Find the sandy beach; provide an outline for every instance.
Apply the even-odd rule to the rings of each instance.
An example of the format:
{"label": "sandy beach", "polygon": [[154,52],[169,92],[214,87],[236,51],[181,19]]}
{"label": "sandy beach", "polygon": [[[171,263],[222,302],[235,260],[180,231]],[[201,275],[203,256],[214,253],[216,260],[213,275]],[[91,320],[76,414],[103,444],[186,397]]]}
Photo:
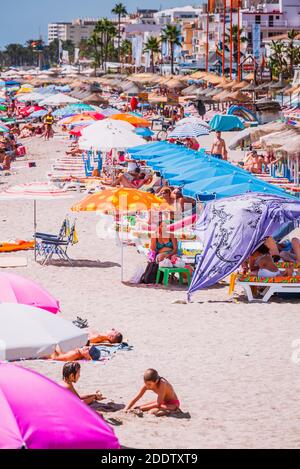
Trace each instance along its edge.
{"label": "sandy beach", "polygon": [[[166,288],[129,285],[120,283],[120,249],[112,239],[99,239],[96,234],[98,219],[95,213],[72,213],[68,211],[72,204],[84,198],[84,194],[74,192],[74,200],[38,202],[38,230],[56,232],[66,214],[72,219],[76,217],[79,242],[70,249],[69,254],[76,261],[75,266],[59,265],[42,266],[34,261],[33,252],[17,253],[13,255],[28,258],[28,267],[7,269],[39,282],[60,300],[63,317],[72,320],[79,316],[87,319],[90,327],[102,331],[114,327],[123,332],[125,338],[134,349],[130,351],[120,351],[111,360],[104,363],[82,363],[81,378],[77,387],[80,392],[93,392],[98,388],[108,399],[103,403],[127,404],[142,384],[143,371],[152,366],[173,384],[181,403],[182,415],[158,418],[146,415],[142,418],[125,413],[122,409],[115,412],[102,412],[105,417],[118,417],[124,424],[113,427],[123,446],[133,448],[295,448],[300,446],[300,409],[298,405],[300,386],[300,364],[292,363],[293,341],[300,339],[299,316],[299,303],[291,300],[272,300],[269,304],[247,303],[244,296],[234,299],[228,298],[228,287],[226,283],[194,294],[192,303],[186,305],[186,288],[179,286]],[[25,140],[30,160],[36,161],[36,168],[29,168],[26,161],[22,158],[13,164],[14,175],[0,178],[0,189],[19,183],[45,180],[54,159],[64,154],[68,141],[56,136],[50,143],[37,138]],[[27,239],[33,236],[33,202],[21,201],[0,202],[0,240],[12,238]],[[24,361],[22,365],[36,370],[57,381],[61,378],[62,363],[47,361]],[[125,280],[129,279],[136,265],[147,262],[133,247],[125,247]],[[208,149],[211,142],[211,135],[202,142]],[[241,158],[237,152],[233,158]],[[153,398],[150,392],[146,400]]]}

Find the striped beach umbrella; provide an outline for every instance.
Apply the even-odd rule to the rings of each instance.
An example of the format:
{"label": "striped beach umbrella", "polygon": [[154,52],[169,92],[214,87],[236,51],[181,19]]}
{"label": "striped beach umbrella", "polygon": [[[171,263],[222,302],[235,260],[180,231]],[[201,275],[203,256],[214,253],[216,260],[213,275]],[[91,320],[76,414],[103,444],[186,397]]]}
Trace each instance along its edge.
{"label": "striped beach umbrella", "polygon": [[[34,233],[36,233],[37,222],[36,211],[36,200],[58,200],[70,198],[75,197],[71,193],[66,191],[46,182],[33,182],[12,186],[7,188],[2,192],[0,194],[0,202],[4,201],[21,199],[28,200],[33,200],[34,204]],[[35,259],[36,257],[36,249],[35,251]]]}
{"label": "striped beach umbrella", "polygon": [[209,135],[209,130],[205,127],[201,125],[197,124],[185,124],[187,125],[182,125],[177,127],[172,131],[168,134],[168,138],[183,138],[181,139],[188,138],[195,138],[206,135]]}

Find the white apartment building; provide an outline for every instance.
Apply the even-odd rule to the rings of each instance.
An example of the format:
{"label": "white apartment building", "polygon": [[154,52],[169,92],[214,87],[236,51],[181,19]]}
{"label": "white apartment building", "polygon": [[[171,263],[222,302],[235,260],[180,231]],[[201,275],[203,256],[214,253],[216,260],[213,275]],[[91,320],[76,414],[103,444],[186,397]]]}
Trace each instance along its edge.
{"label": "white apartment building", "polygon": [[159,11],[153,15],[157,23],[163,25],[180,22],[182,23],[187,22],[191,22],[197,19],[198,15],[202,12],[202,8],[196,8],[192,6],[183,6],[185,7],[180,7],[163,10]]}
{"label": "white apartment building", "polygon": [[[77,47],[82,39],[88,39],[91,35],[99,19],[95,18],[87,18],[85,19],[76,19],[71,22],[64,22],[52,23],[48,25],[48,44],[52,42],[55,39],[59,39],[63,41],[71,40]],[[117,23],[116,19],[110,20]]]}
{"label": "white apartment building", "polygon": [[295,29],[300,28],[300,0],[279,0],[275,3],[262,3],[256,7],[251,6],[251,2],[249,2],[249,10],[242,10],[241,15],[242,26],[248,39],[248,45],[251,49],[252,41],[252,29],[254,24],[260,25],[261,41],[269,39],[276,36],[279,36],[294,28]]}
{"label": "white apartment building", "polygon": [[70,34],[70,27],[72,23],[68,22],[60,22],[56,23],[52,23],[48,24],[48,44],[49,44],[56,39],[63,40],[61,41],[66,41],[68,38]]}

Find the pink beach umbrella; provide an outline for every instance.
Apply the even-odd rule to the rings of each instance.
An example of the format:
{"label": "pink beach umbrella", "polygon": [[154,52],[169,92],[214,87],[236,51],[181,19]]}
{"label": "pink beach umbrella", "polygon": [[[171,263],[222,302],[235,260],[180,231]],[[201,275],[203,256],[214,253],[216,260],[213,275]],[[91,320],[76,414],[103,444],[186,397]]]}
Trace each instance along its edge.
{"label": "pink beach umbrella", "polygon": [[118,440],[113,431],[107,424],[102,417],[84,403],[75,395],[44,376],[26,368],[6,363],[0,363],[0,449],[17,449],[21,448],[32,449],[120,449]]}
{"label": "pink beach umbrella", "polygon": [[59,302],[45,289],[31,280],[15,274],[3,272],[0,272],[0,303],[19,303],[43,309],[55,314],[59,312],[60,310]]}

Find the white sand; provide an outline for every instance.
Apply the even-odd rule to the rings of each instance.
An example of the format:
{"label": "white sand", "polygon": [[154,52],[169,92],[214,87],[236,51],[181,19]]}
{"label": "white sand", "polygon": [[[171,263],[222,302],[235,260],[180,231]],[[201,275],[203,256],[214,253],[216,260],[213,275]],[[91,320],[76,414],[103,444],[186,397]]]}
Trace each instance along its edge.
{"label": "white sand", "polygon": [[[185,288],[177,287],[171,289],[128,286],[120,283],[120,251],[111,240],[99,240],[96,236],[97,215],[90,213],[77,213],[79,243],[69,250],[71,257],[79,261],[78,267],[60,266],[41,266],[33,261],[33,252],[21,254],[28,257],[28,267],[10,270],[39,282],[61,301],[63,318],[75,319],[77,315],[88,319],[90,326],[104,331],[111,327],[118,328],[135,348],[131,352],[119,352],[109,363],[84,363],[78,389],[82,392],[92,392],[98,389],[117,404],[125,404],[132,398],[142,384],[142,373],[149,367],[154,367],[173,384],[182,404],[182,411],[190,414],[190,419],[182,418],[145,416],[141,418],[119,412],[108,414],[122,419],[123,425],[114,428],[123,446],[138,448],[233,448],[281,447],[295,448],[300,446],[299,365],[291,363],[292,341],[300,339],[299,316],[299,303],[290,301],[273,301],[269,304],[248,304],[242,299],[237,304],[228,298],[226,285],[195,293],[192,304],[173,304],[177,300],[184,300],[186,296]],[[31,155],[37,164],[37,168],[21,168],[25,163],[21,161],[14,164],[19,174],[1,179],[13,184],[28,181],[43,181],[50,167],[50,161],[63,153],[67,143],[56,139],[48,143],[35,139],[26,141]],[[32,201],[0,202],[0,238],[29,238],[32,234]],[[73,201],[38,202],[38,230],[56,231]],[[62,364],[52,362],[30,361],[22,363],[56,380],[60,379]],[[133,248],[126,248],[126,279],[131,275],[131,266],[142,260]],[[77,193],[74,201],[82,199],[83,195]],[[153,398],[149,392],[148,401]]]}

